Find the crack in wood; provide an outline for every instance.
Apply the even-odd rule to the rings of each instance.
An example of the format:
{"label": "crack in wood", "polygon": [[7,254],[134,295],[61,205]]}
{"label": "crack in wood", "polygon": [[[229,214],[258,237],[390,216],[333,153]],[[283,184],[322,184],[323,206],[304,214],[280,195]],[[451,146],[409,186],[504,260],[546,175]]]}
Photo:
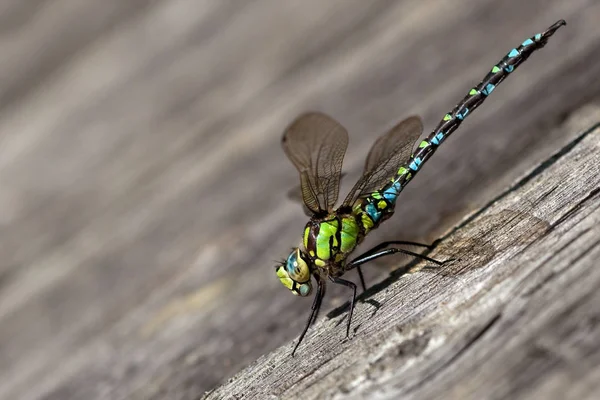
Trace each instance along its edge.
{"label": "crack in wood", "polygon": [[[535,274],[542,268],[554,259],[560,256],[564,250],[571,246],[574,243],[591,230],[591,228],[586,228],[580,232],[575,236],[564,244],[558,248],[552,253],[548,259],[543,262],[540,266],[532,271],[529,275]],[[523,293],[523,297],[529,297],[534,294],[540,289],[550,282],[564,271],[553,271],[540,282]],[[525,278],[524,281],[528,281],[528,278]]]}
{"label": "crack in wood", "polygon": [[572,206],[551,225],[553,229],[559,226],[582,208],[584,204],[593,199],[600,193],[600,186],[590,191],[587,196],[580,200],[574,205]]}

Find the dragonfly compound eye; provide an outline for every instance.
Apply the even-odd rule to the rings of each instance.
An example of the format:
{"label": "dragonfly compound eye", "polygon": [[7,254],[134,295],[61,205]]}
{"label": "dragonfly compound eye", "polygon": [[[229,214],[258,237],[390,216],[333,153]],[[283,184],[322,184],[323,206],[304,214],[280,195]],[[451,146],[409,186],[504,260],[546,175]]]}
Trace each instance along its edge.
{"label": "dragonfly compound eye", "polygon": [[311,274],[310,268],[308,264],[309,261],[304,258],[300,250],[295,248],[284,263],[276,266],[276,273],[282,284],[296,295],[303,296],[308,296],[312,290],[312,285],[310,280]]}
{"label": "dragonfly compound eye", "polygon": [[310,281],[310,269],[306,261],[303,259],[299,249],[297,247],[289,256],[286,262],[286,270],[290,278],[299,283],[304,283]]}

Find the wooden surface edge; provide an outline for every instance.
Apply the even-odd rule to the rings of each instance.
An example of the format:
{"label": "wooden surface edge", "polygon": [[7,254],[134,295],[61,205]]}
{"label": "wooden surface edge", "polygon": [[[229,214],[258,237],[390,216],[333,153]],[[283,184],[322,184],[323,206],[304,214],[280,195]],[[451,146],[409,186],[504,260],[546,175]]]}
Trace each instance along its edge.
{"label": "wooden surface edge", "polygon": [[[345,319],[345,305],[314,324],[295,359],[289,356],[294,341],[260,358],[223,385],[204,394],[205,399],[238,398],[337,398],[360,398],[368,394],[370,398],[433,398],[444,393],[452,398],[510,397],[527,393],[534,398],[560,398],[567,395],[589,398],[599,389],[592,376],[600,375],[598,346],[600,310],[590,306],[599,299],[600,274],[591,267],[600,252],[598,220],[600,204],[600,122],[592,126],[482,208],[465,219],[438,241],[432,256],[440,258],[454,250],[458,259],[440,272],[403,274],[395,271],[384,282],[376,283],[361,297],[353,322],[353,338],[344,341],[340,326]],[[583,314],[588,324],[584,330],[573,327],[582,321],[577,314]],[[426,266],[418,262],[414,270]],[[541,334],[536,340],[531,331]],[[523,317],[534,312],[530,320]]]}

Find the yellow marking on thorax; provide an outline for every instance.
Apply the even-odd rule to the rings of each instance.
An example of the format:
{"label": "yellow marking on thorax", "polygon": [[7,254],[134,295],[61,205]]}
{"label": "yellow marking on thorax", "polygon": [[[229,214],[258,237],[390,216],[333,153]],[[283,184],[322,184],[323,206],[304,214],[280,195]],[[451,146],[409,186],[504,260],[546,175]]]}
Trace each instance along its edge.
{"label": "yellow marking on thorax", "polygon": [[304,248],[307,249],[308,247],[308,241],[310,233],[310,226],[307,226],[305,229],[303,239]]}
{"label": "yellow marking on thorax", "polygon": [[319,267],[323,267],[327,264],[322,260],[317,258],[318,259],[315,259],[314,263]]}

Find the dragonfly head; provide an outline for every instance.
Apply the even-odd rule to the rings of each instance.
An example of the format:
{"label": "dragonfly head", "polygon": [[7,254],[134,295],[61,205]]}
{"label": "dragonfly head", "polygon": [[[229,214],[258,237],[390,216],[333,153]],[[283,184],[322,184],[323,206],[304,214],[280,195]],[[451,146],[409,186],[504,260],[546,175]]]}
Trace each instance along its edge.
{"label": "dragonfly head", "polygon": [[276,266],[276,273],[282,284],[295,294],[304,297],[310,295],[312,289],[312,285],[310,280],[311,274],[308,257],[298,248],[294,248],[288,257],[286,261],[281,264]]}

